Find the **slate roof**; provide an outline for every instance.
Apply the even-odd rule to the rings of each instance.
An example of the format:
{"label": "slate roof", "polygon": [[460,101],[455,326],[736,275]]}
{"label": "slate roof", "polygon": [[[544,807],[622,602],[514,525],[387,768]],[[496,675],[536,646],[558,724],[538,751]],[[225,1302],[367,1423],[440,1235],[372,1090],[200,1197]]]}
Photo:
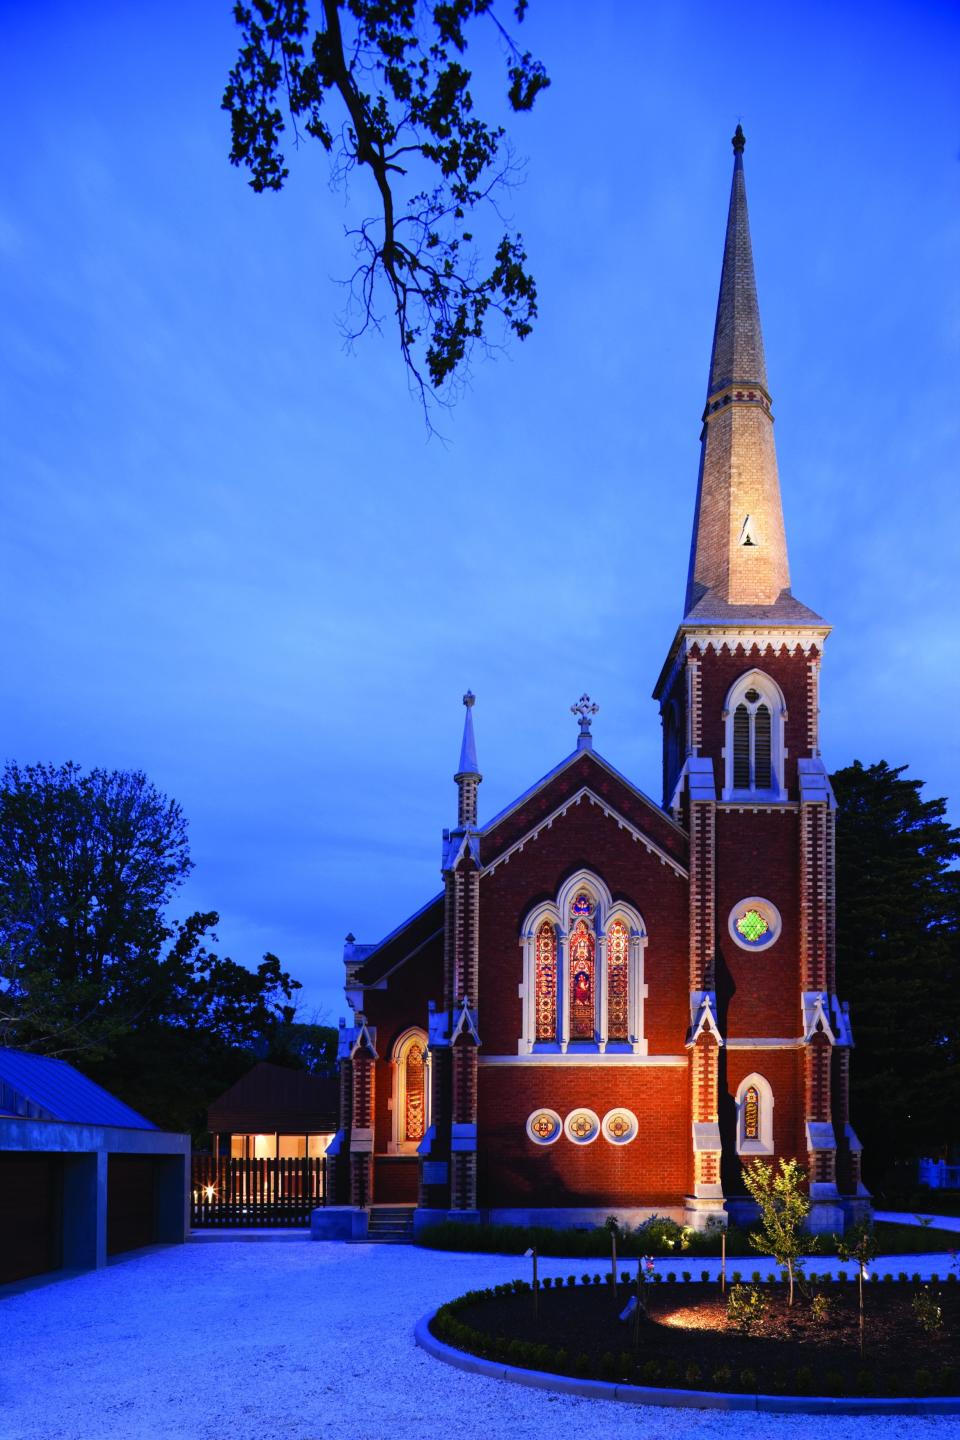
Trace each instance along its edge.
{"label": "slate roof", "polygon": [[0,1107],[14,1115],[52,1121],[153,1130],[158,1127],[65,1061],[7,1048],[0,1047]]}

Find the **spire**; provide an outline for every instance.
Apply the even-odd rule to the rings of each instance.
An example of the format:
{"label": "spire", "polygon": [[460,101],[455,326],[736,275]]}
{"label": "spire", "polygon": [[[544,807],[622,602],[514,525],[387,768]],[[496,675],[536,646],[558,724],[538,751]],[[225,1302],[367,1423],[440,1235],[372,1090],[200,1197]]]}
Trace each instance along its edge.
{"label": "spire", "polygon": [[458,787],[458,829],[477,824],[477,789],[482,777],[478,769],[472,714],[476,698],[469,689],[463,697],[463,703],[466,709],[459,765],[454,780]]}
{"label": "spire", "polygon": [[792,598],[769,394],[752,253],[743,162],[745,138],[739,123],[733,138],[734,164],[703,430],[701,461],[685,609],[686,620],[757,619],[799,623],[820,618]]}

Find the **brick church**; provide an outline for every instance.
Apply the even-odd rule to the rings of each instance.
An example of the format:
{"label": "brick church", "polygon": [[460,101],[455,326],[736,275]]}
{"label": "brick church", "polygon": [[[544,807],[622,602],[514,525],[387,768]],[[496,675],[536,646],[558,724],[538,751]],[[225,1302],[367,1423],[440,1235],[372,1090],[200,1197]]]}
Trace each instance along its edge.
{"label": "brick church", "polygon": [[315,1217],[314,1233],[364,1235],[372,1206],[414,1204],[416,1228],[442,1217],[571,1225],[601,1222],[611,1212],[634,1224],[654,1211],[697,1226],[749,1213],[740,1168],[754,1158],[797,1157],[808,1172],[814,1229],[836,1230],[869,1203],[860,1179],[860,1148],[848,1114],[851,1033],[846,1006],[837,998],[834,935],[834,799],[819,743],[819,671],[829,625],[792,594],[748,221],[741,130],[739,125],[708,386],[685,605],[654,690],[663,729],[662,804],[647,796],[594,749],[589,696],[573,707],[580,727],[574,751],[498,815],[480,824],[472,694],[466,694],[456,826],[443,835],[442,892],[375,946],[348,939],[344,956],[351,1025],[341,1022],[339,1130],[330,1148],[330,1206]]}

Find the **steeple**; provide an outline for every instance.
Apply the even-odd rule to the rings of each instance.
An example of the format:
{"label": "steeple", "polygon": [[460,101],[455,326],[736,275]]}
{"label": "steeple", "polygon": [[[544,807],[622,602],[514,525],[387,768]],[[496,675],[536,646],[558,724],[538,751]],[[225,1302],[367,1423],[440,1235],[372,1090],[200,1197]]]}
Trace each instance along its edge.
{"label": "steeple", "polygon": [[469,689],[463,697],[463,703],[466,708],[462,743],[458,770],[454,778],[458,788],[458,829],[477,824],[477,790],[482,778],[478,768],[472,717],[472,711],[476,697]]}
{"label": "steeple", "polygon": [[702,451],[685,608],[685,621],[770,620],[800,624],[820,618],[792,597],[771,412],[750,235],[743,161],[745,137],[739,123],[733,138],[734,165],[706,405],[703,416]]}

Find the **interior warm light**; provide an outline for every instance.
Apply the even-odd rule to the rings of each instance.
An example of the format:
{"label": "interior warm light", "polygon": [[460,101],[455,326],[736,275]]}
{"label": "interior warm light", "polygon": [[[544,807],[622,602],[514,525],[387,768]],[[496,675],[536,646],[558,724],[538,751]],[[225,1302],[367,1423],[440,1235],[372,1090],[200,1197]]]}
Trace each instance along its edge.
{"label": "interior warm light", "polygon": [[214,1198],[215,1193],[215,1188],[212,1184],[208,1184],[204,1188],[205,1199],[209,1202]]}

